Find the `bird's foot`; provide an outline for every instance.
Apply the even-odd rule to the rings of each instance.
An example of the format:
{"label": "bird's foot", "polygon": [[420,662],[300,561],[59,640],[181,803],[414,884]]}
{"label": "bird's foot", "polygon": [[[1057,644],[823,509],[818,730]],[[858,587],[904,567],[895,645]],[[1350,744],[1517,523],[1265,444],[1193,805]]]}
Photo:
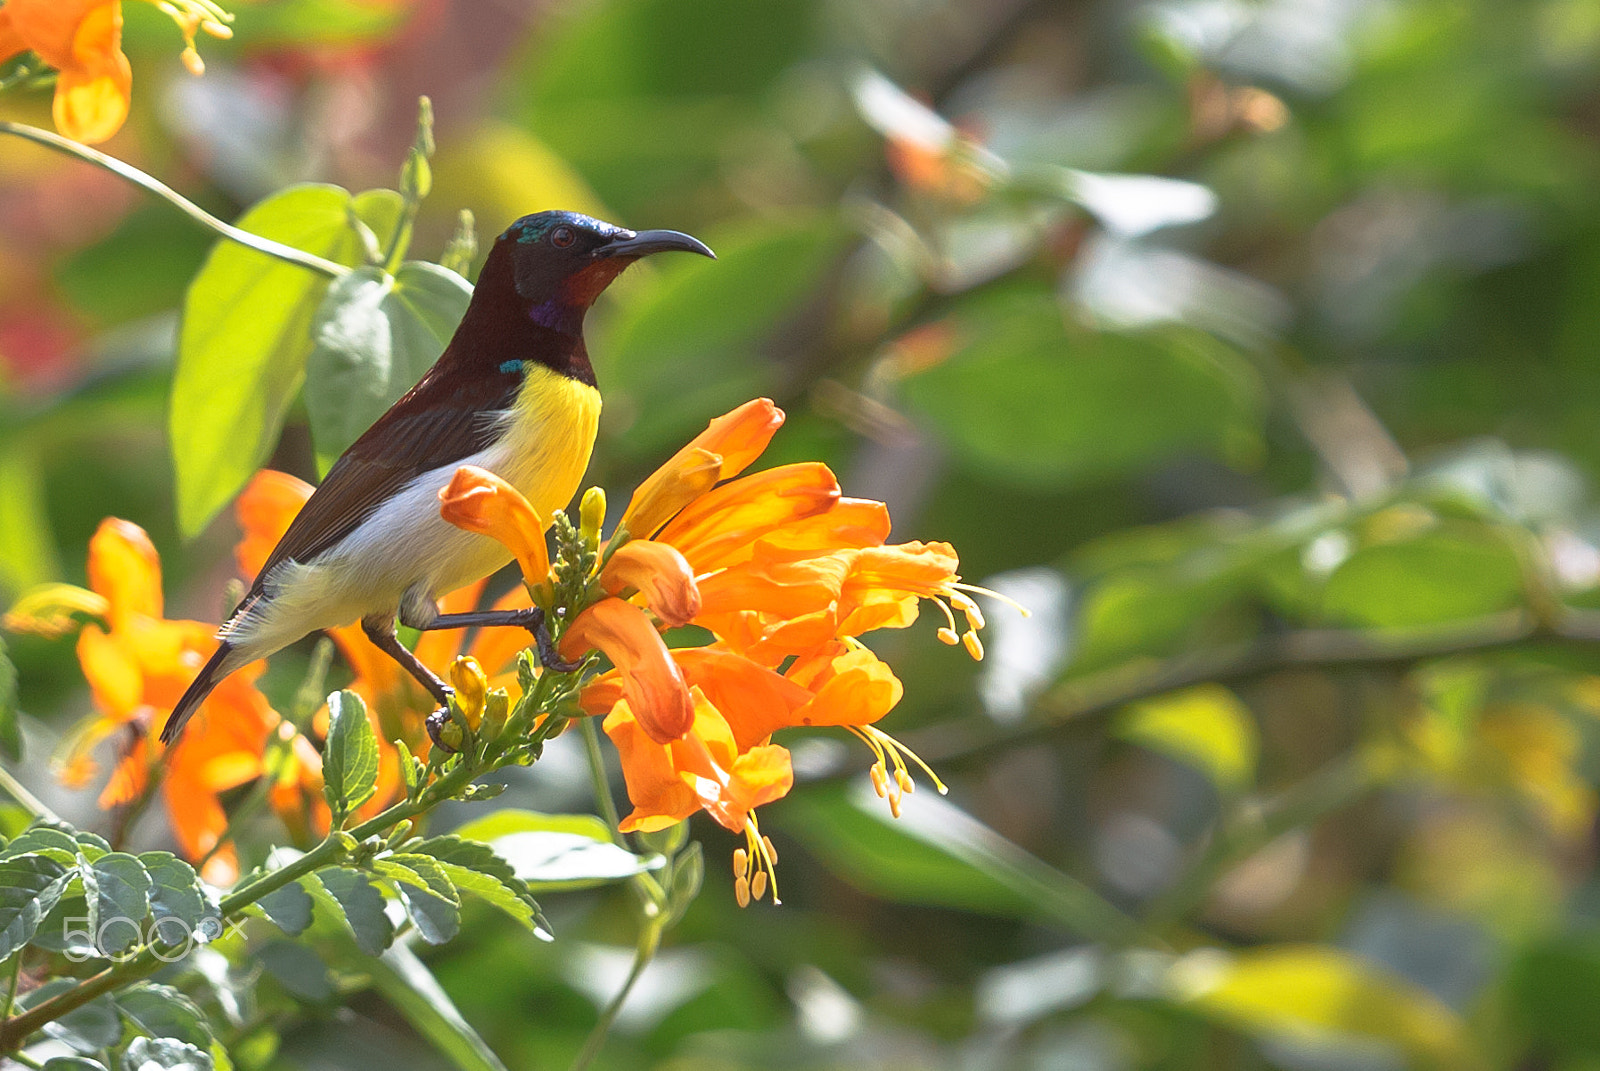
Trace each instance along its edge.
{"label": "bird's foot", "polygon": [[562,659],[555,645],[548,627],[547,615],[541,607],[531,607],[515,612],[517,619],[514,623],[529,630],[535,641],[541,663],[548,670],[559,673],[567,673],[574,672],[582,666],[583,660],[571,662]]}

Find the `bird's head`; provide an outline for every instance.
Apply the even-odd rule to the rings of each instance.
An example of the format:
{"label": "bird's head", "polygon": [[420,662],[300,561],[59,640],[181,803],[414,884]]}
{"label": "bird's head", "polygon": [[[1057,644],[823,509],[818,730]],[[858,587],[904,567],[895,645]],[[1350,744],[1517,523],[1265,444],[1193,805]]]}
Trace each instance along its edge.
{"label": "bird's head", "polygon": [[570,330],[581,325],[582,316],[601,292],[629,265],[649,254],[675,250],[695,253],[715,259],[713,252],[702,242],[686,234],[670,230],[632,231],[571,211],[546,211],[522,217],[497,238],[496,249],[509,264],[516,293],[533,319],[552,328]]}

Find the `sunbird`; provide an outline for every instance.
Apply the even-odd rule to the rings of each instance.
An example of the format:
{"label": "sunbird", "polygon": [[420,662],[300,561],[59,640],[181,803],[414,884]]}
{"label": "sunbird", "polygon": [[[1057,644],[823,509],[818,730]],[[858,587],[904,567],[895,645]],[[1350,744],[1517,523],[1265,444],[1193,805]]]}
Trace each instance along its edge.
{"label": "sunbird", "polygon": [[624,269],[645,255],[676,250],[716,258],[703,242],[675,230],[632,231],[571,211],[547,211],[519,218],[495,241],[460,325],[435,365],[340,456],[275,547],[247,593],[218,632],[219,645],[171,712],[160,737],[170,744],[216,685],[230,673],[313,632],[360,620],[366,634],[445,705],[451,689],[398,641],[395,621],[419,630],[500,625],[527,627],[538,639],[546,665],[557,661],[541,609],[440,614],[436,599],[509,563],[512,554],[492,538],[454,528],[440,517],[438,495],[458,466],[471,463],[495,473],[522,492],[545,519],[570,502],[586,469],[597,433],[601,401],[583,337],[585,315],[598,296]]}

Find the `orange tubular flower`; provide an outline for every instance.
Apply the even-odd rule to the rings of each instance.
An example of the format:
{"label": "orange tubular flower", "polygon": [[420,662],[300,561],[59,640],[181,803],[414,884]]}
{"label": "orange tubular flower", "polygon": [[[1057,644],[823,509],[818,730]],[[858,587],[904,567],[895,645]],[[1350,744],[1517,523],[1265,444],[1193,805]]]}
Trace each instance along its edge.
{"label": "orange tubular flower", "polygon": [[521,567],[525,581],[533,587],[544,583],[549,573],[549,561],[544,532],[547,526],[536,510],[521,493],[494,474],[476,466],[461,466],[450,482],[439,494],[442,518],[459,528],[492,537],[513,551]]}
{"label": "orange tubular flower", "polygon": [[[0,10],[0,63],[30,49],[58,72],[53,108],[54,124],[63,135],[90,144],[107,140],[121,128],[130,110],[132,74],[130,63],[121,49],[122,15],[120,0],[8,0]],[[205,68],[194,45],[195,34],[201,30],[220,38],[232,36],[224,21],[231,18],[210,0],[164,0],[156,5],[176,20],[185,40],[183,60],[190,72],[199,75]]]}
{"label": "orange tubular flower", "polygon": [[630,540],[615,552],[600,573],[600,584],[609,594],[618,595],[629,589],[636,589],[666,627],[676,627],[687,623],[700,613],[701,601],[692,570],[682,554],[670,545],[646,539]]}
{"label": "orange tubular flower", "polygon": [[[791,785],[787,752],[770,742],[773,734],[790,727],[844,727],[873,750],[872,782],[896,815],[912,786],[910,763],[920,766],[942,793],[945,788],[918,758],[875,725],[903,696],[902,683],[857,637],[878,628],[905,628],[917,618],[922,599],[933,599],[946,617],[938,637],[981,657],[982,614],[957,573],[958,559],[948,543],[884,545],[891,529],[887,509],[879,502],[842,498],[835,475],[825,465],[805,462],[740,476],[768,444],[784,416],[769,400],[757,399],[720,418],[639,486],[618,528],[631,536],[601,568],[597,582],[611,597],[636,592],[665,629],[691,622],[714,633],[714,644],[668,650],[641,607],[608,597],[582,610],[560,639],[560,655],[573,661],[598,648],[617,666],[584,686],[578,702],[587,715],[605,715],[604,727],[618,747],[633,809],[623,829],[661,829],[702,808],[730,829],[745,829],[748,844],[734,855],[740,904],[762,897],[776,857],[755,826],[753,808],[781,797]],[[604,510],[586,498],[583,532],[594,539]],[[966,615],[967,632],[957,637],[955,610]],[[491,533],[511,545],[504,525]]]}
{"label": "orange tubular flower", "polygon": [[[692,690],[693,722],[682,738],[665,743],[652,738],[647,728],[637,721],[627,701],[617,703],[603,726],[621,754],[630,798],[636,809],[619,824],[622,832],[662,830],[701,808],[727,829],[745,834],[748,847],[735,853],[736,894],[742,906],[763,896],[777,858],[768,840],[761,835],[753,810],[786,795],[794,782],[788,750],[778,745],[764,745],[741,750],[724,716],[698,687]],[[778,902],[775,876],[771,877],[774,903]]]}
{"label": "orange tubular flower", "polygon": [[621,677],[621,694],[628,702],[640,727],[656,744],[667,744],[684,736],[694,720],[694,706],[679,667],[651,623],[639,609],[619,599],[606,598],[584,610],[565,632],[558,647],[563,658],[578,659],[593,648],[602,651],[616,665]]}

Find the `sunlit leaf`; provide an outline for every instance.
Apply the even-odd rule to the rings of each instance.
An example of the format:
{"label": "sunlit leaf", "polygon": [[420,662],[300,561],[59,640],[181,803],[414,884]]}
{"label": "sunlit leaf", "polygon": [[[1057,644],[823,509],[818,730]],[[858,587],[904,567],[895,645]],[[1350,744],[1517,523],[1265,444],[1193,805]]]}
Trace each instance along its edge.
{"label": "sunlit leaf", "polygon": [[1120,717],[1114,729],[1119,736],[1200,768],[1222,791],[1235,792],[1248,788],[1253,781],[1259,747],[1258,730],[1250,712],[1231,691],[1221,685],[1206,684],[1135,704]]}
{"label": "sunlit leaf", "polygon": [[487,841],[511,865],[516,876],[536,891],[581,888],[631,877],[659,865],[660,860],[646,861],[615,844],[605,823],[589,815],[545,815],[534,812],[507,809],[468,823],[457,832],[467,839]]}
{"label": "sunlit leaf", "polygon": [[1323,611],[1331,621],[1385,627],[1405,627],[1439,623],[1492,613],[1518,605],[1523,578],[1517,555],[1503,540],[1484,532],[1463,528],[1429,533],[1420,539],[1367,546],[1355,552],[1329,576],[1324,590]]}
{"label": "sunlit leaf", "polygon": [[1206,949],[1182,958],[1169,973],[1170,988],[1180,1002],[1243,1031],[1332,1044],[1352,1038],[1389,1043],[1409,1061],[1440,1069],[1466,1069],[1484,1066],[1458,1015],[1432,995],[1348,953],[1328,947],[1307,945],[1268,947],[1235,954]]}
{"label": "sunlit leaf", "polygon": [[[195,535],[262,464],[276,444],[283,417],[303,379],[305,360],[311,349],[310,323],[330,281],[322,275],[225,240],[217,243],[186,294],[169,420],[176,476],[179,524],[184,534]],[[328,185],[301,185],[282,190],[256,205],[237,221],[240,228],[350,266],[358,262],[362,249],[348,218],[355,206],[348,191]]]}
{"label": "sunlit leaf", "polygon": [[74,872],[58,860],[34,853],[0,860],[0,959],[6,958],[31,939],[43,919],[63,893]]}
{"label": "sunlit leaf", "polygon": [[330,867],[317,872],[316,879],[343,918],[361,951],[370,956],[378,955],[393,942],[394,929],[384,909],[382,893],[362,872],[344,867]]}

